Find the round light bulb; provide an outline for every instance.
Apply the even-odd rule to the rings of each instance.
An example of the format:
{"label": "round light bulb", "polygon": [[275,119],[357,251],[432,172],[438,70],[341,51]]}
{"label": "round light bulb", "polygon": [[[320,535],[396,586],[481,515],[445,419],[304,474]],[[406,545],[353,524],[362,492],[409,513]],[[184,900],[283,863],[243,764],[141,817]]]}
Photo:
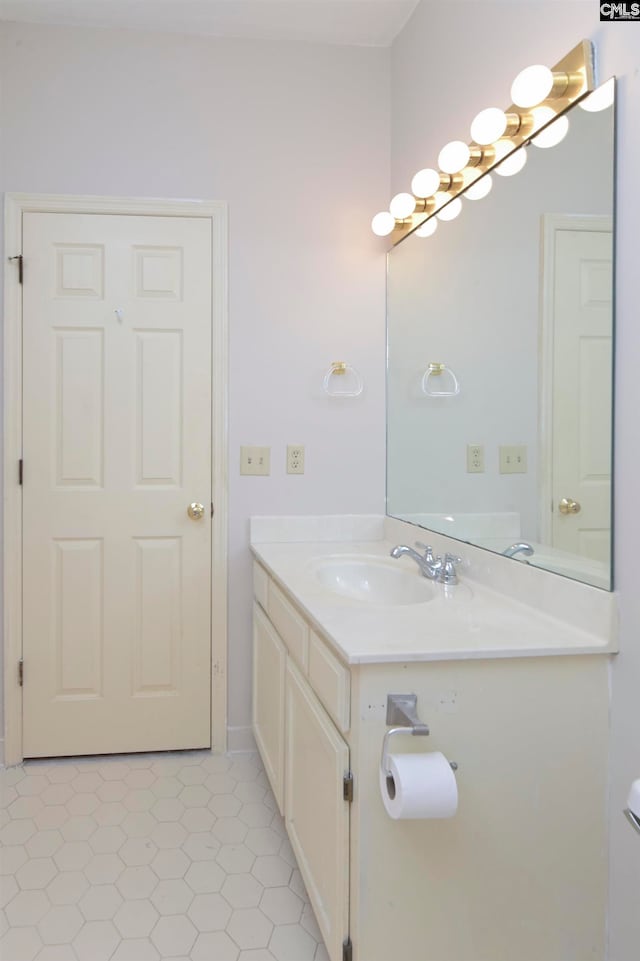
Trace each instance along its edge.
{"label": "round light bulb", "polygon": [[461,173],[462,182],[460,186],[460,191],[469,186],[479,179],[483,174],[483,169],[476,167],[467,167]]}
{"label": "round light bulb", "polygon": [[416,173],[411,182],[411,189],[414,195],[421,198],[426,198],[432,196],[438,189],[440,185],[440,176],[437,170],[429,168],[425,168]]}
{"label": "round light bulb", "polygon": [[553,87],[553,73],[548,67],[541,65],[533,65],[522,70],[515,79],[511,88],[511,96],[514,103],[519,106],[526,108],[535,106],[547,98]]}
{"label": "round light bulb", "polygon": [[488,145],[492,144],[503,136],[507,126],[507,118],[505,113],[500,108],[491,107],[483,110],[474,118],[470,130],[472,139],[479,145]]}
{"label": "round light bulb", "polygon": [[533,125],[532,132],[535,132],[555,118],[556,112],[551,107],[545,106],[539,106],[530,111],[530,115],[533,121]]}
{"label": "round light bulb", "polygon": [[519,172],[525,166],[527,159],[526,149],[520,147],[493,169],[501,176],[512,176]]}
{"label": "round light bulb", "polygon": [[415,209],[416,205],[416,200],[413,195],[405,192],[402,192],[395,195],[390,202],[389,209],[392,216],[398,220],[402,220],[411,216]]}
{"label": "round light bulb", "polygon": [[449,174],[455,174],[462,170],[467,164],[470,158],[470,151],[468,145],[461,141],[453,141],[444,146],[438,155],[438,164],[441,170]]}
{"label": "round light bulb", "polygon": [[615,89],[615,80],[612,78],[603,84],[595,90],[587,97],[579,102],[579,106],[584,110],[588,112],[597,112],[605,109],[612,105],[614,101]]}
{"label": "round light bulb", "polygon": [[395,226],[395,219],[391,213],[386,210],[375,215],[372,220],[371,225],[372,231],[378,236],[387,236],[392,232]]}
{"label": "round light bulb", "polygon": [[492,188],[492,179],[490,175],[485,175],[465,191],[464,196],[471,200],[478,200],[486,197]]}
{"label": "round light bulb", "polygon": [[569,128],[569,119],[565,116],[561,116],[538,134],[531,141],[536,147],[545,148],[549,148],[558,144],[563,140],[567,133]]}
{"label": "round light bulb", "polygon": [[415,232],[416,236],[423,238],[431,236],[435,233],[438,225],[438,221],[436,217],[432,217],[423,223]]}
{"label": "round light bulb", "polygon": [[462,209],[462,201],[458,198],[454,198],[449,204],[438,211],[436,215],[437,218],[443,221],[449,221],[454,219],[458,216]]}
{"label": "round light bulb", "polygon": [[514,144],[508,140],[501,140],[495,144],[493,148],[495,153],[494,163],[497,164],[507,156],[514,148]]}
{"label": "round light bulb", "polygon": [[439,192],[434,195],[435,211],[441,208],[451,200],[451,195],[446,192]]}

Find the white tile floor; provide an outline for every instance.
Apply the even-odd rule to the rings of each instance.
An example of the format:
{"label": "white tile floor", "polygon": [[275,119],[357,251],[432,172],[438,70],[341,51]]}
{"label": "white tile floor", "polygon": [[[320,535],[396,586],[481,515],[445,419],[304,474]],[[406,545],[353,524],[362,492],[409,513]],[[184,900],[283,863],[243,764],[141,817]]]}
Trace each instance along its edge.
{"label": "white tile floor", "polygon": [[256,755],[216,756],[206,751],[26,762],[23,766],[0,771],[0,960],[5,961],[199,961],[327,961],[327,955],[266,776]]}

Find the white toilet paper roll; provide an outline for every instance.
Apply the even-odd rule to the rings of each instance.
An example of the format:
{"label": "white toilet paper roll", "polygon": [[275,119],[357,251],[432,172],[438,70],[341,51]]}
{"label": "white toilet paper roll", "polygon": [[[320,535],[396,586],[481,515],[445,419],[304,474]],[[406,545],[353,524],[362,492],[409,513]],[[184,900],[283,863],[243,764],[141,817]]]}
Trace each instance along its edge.
{"label": "white toilet paper roll", "polygon": [[450,818],[456,813],[458,798],[456,778],[448,760],[440,751],[427,753],[391,754],[387,756],[388,772],[380,771],[380,790],[385,809],[392,819]]}

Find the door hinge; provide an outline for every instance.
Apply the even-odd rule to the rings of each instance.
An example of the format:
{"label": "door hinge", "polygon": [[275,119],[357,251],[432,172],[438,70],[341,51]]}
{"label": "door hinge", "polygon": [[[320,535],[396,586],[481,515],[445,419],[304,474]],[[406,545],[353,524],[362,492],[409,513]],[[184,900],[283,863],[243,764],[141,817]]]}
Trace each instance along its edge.
{"label": "door hinge", "polygon": [[344,775],[343,782],[343,799],[349,803],[353,803],[354,791],[354,781],[352,772],[348,772]]}
{"label": "door hinge", "polygon": [[23,459],[20,459],[19,462],[18,475],[19,485],[22,486],[23,484],[24,469],[23,466]]}
{"label": "door hinge", "polygon": [[24,270],[23,263],[23,255],[15,255],[17,256],[8,257],[9,261],[18,261],[18,279],[21,286],[23,283]]}
{"label": "door hinge", "polygon": [[343,961],[352,961],[353,957],[353,945],[350,937],[346,937],[348,938],[343,942],[343,946],[342,957]]}
{"label": "door hinge", "polygon": [[214,505],[212,501],[211,503],[211,517],[215,516],[214,515]]}
{"label": "door hinge", "polygon": [[18,663],[18,676],[19,686],[23,688],[24,680],[24,661],[21,657]]}

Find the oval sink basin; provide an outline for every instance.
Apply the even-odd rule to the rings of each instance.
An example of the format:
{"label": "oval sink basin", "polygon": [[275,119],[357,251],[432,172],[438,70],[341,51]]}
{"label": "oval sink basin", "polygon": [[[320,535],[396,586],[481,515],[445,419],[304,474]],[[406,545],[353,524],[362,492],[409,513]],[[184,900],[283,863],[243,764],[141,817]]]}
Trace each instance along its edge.
{"label": "oval sink basin", "polygon": [[425,603],[433,599],[435,592],[433,585],[418,573],[411,572],[381,558],[358,555],[341,555],[318,560],[313,565],[315,575],[323,586],[339,594],[363,601],[385,605],[405,605]]}

